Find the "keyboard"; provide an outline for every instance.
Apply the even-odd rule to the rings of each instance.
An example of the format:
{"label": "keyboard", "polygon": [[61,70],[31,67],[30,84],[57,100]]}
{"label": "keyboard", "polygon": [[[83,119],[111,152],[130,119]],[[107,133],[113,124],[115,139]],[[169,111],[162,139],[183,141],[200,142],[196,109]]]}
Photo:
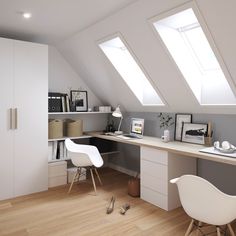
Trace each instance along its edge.
{"label": "keyboard", "polygon": [[111,136],[116,136],[118,135],[113,132],[107,132],[103,134]]}

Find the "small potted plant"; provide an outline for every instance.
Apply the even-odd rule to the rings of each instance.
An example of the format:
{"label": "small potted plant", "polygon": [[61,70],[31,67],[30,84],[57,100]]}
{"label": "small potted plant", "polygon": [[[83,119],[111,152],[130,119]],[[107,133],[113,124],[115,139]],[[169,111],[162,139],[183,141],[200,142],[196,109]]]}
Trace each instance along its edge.
{"label": "small potted plant", "polygon": [[169,142],[170,140],[170,131],[167,129],[174,124],[173,117],[169,116],[171,115],[166,114],[166,115],[162,113],[159,113],[158,117],[160,121],[160,127],[161,129],[164,128],[164,135],[161,137],[164,142]]}

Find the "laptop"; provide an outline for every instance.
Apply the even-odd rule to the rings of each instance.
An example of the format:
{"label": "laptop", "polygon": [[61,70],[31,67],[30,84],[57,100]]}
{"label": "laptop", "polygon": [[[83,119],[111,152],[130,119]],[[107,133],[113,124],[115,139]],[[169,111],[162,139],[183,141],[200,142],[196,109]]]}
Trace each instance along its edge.
{"label": "laptop", "polygon": [[139,139],[143,138],[144,128],[144,119],[138,118],[131,118],[130,133],[128,134],[119,135],[118,137],[123,138],[139,138]]}

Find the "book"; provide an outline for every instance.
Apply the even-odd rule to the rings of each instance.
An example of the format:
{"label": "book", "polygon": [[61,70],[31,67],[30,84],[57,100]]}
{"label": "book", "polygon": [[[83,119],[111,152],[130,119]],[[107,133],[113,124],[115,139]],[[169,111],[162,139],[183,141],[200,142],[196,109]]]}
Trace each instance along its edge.
{"label": "book", "polygon": [[53,147],[52,160],[56,160],[57,154],[57,150],[58,142],[57,141],[53,141]]}
{"label": "book", "polygon": [[65,95],[66,107],[66,111],[69,112],[70,112],[70,103],[68,94]]}
{"label": "book", "polygon": [[60,141],[59,144],[59,159],[65,159],[64,154],[64,141]]}
{"label": "book", "polygon": [[63,95],[61,96],[62,108],[62,112],[66,112],[66,105],[65,96]]}

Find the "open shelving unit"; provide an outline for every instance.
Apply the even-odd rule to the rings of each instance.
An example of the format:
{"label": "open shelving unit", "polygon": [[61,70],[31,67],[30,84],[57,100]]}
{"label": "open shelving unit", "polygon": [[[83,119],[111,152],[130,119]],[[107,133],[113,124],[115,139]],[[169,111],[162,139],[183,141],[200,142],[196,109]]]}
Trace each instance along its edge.
{"label": "open shelving unit", "polygon": [[85,115],[90,114],[109,114],[113,112],[104,112],[94,111],[92,112],[50,112],[47,114],[52,115],[82,115],[87,114]]}
{"label": "open shelving unit", "polygon": [[49,142],[54,141],[62,141],[66,139],[66,138],[75,139],[81,139],[90,138],[93,136],[87,135],[81,135],[83,136],[73,137],[65,137],[53,139],[48,139]]}

